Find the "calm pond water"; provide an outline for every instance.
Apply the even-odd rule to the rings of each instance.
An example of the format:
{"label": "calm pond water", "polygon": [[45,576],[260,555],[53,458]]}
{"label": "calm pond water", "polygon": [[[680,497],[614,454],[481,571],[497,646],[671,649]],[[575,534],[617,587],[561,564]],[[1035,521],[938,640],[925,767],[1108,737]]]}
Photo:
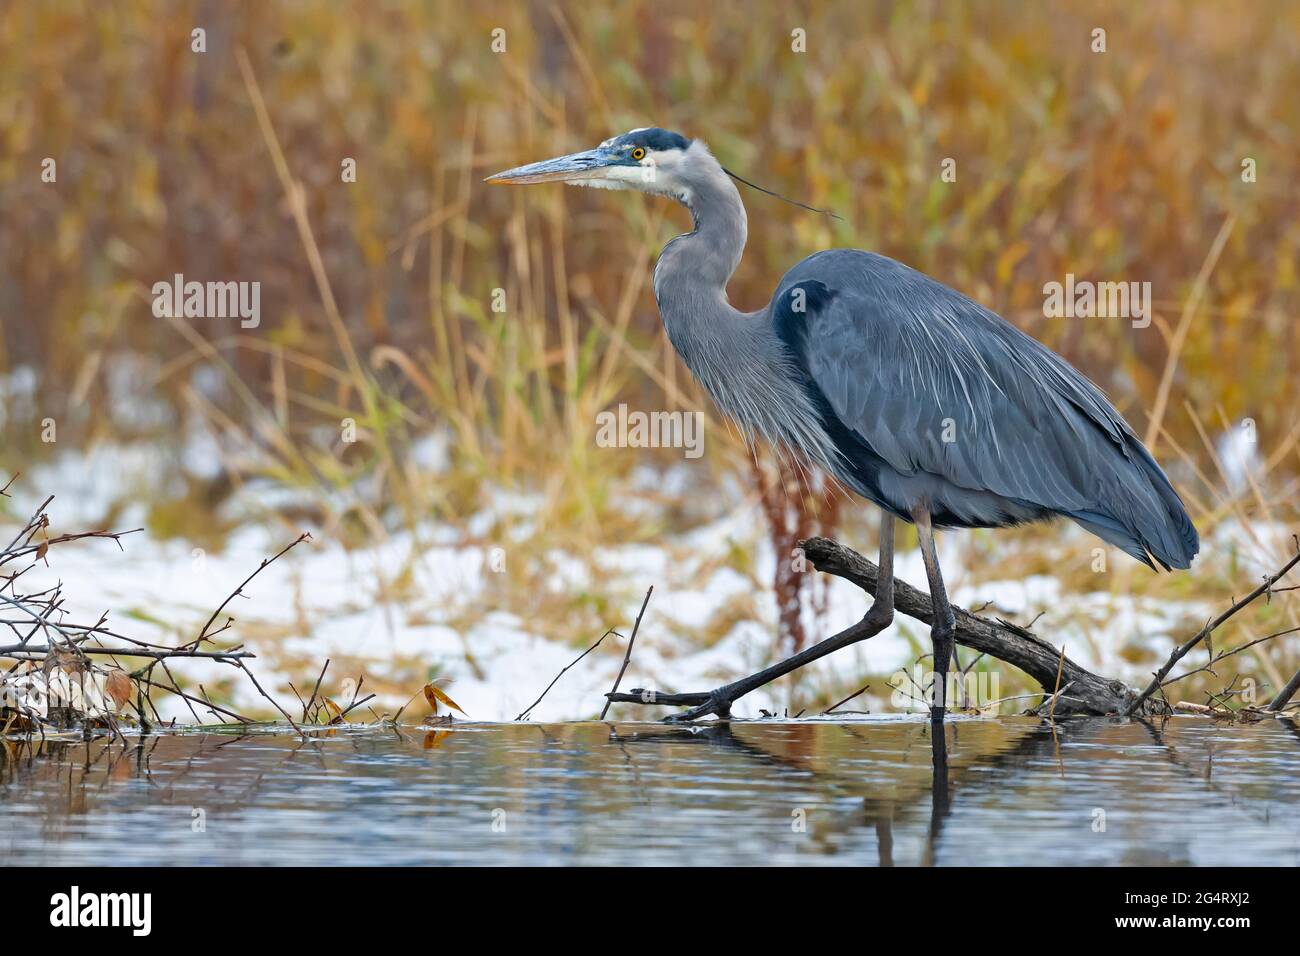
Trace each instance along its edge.
{"label": "calm pond water", "polygon": [[692,730],[647,723],[518,724],[338,731],[306,742],[284,732],[242,736],[192,733],[114,742],[0,744],[0,859],[9,864],[766,864],[1300,864],[1300,728],[1286,721],[1236,727],[1188,717],[1157,724],[1083,719],[1051,725],[1032,718],[951,721],[945,730],[946,758],[936,776],[930,728],[926,720],[880,718],[849,722],[741,722]]}

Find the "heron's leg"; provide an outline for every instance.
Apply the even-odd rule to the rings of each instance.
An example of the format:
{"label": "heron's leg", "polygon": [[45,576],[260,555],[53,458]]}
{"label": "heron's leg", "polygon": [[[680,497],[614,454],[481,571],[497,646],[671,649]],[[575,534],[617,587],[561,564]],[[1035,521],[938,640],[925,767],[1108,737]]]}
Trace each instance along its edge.
{"label": "heron's leg", "polygon": [[920,547],[927,574],[932,606],[932,624],[931,633],[935,674],[931,710],[931,721],[942,721],[945,713],[946,681],[949,665],[954,651],[955,617],[947,596],[937,557],[929,507],[919,504],[911,513],[917,529]]}
{"label": "heron's leg", "polygon": [[895,517],[892,513],[882,510],[882,520],[880,528],[880,543],[878,565],[879,570],[875,598],[864,619],[864,624],[882,629],[892,623],[894,612],[894,583]]}
{"label": "heron's leg", "polygon": [[894,614],[894,586],[893,569],[895,516],[884,511],[881,527],[879,568],[875,597],[871,606],[862,620],[802,651],[757,673],[712,691],[703,702],[687,711],[664,718],[670,722],[693,720],[711,713],[724,717],[729,715],[730,705],[739,698],[764,685],[837,650],[873,636],[891,625]]}

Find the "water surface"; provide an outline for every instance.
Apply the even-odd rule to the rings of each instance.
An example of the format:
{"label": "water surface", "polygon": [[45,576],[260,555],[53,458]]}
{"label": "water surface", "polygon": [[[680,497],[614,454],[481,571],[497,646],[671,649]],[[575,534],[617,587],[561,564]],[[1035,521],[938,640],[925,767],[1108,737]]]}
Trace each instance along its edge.
{"label": "water surface", "polygon": [[1028,718],[950,722],[938,774],[928,721],[882,718],[850,722],[741,722],[690,729],[648,723],[464,724],[446,728],[349,729],[305,740],[284,732],[243,735],[192,733],[122,741],[0,743],[0,859],[9,864],[710,864],[945,865],[1300,864],[1300,728],[1283,721],[1244,726],[1181,717],[1161,724],[1098,719],[1051,723]]}

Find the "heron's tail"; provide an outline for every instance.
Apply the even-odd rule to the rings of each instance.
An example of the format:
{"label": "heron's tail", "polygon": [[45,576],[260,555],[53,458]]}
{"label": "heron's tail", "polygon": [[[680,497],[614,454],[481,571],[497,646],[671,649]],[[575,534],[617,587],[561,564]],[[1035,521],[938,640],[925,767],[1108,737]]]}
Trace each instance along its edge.
{"label": "heron's tail", "polygon": [[1138,439],[1128,435],[1127,467],[1114,476],[1115,482],[1103,497],[1104,507],[1068,513],[1075,522],[1154,569],[1153,558],[1166,570],[1189,568],[1200,547],[1199,536],[1181,499],[1158,464]]}

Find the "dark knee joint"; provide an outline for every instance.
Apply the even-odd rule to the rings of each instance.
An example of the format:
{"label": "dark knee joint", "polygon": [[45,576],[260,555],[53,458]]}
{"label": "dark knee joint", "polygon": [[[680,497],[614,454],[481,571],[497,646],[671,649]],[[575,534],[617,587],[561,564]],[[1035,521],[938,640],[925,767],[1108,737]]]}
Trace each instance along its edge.
{"label": "dark knee joint", "polygon": [[950,614],[942,617],[936,617],[932,625],[931,634],[932,642],[936,657],[935,662],[936,670],[942,669],[946,672],[955,644],[955,617]]}
{"label": "dark knee joint", "polygon": [[894,620],[894,608],[876,601],[869,609],[863,619],[864,624],[873,628],[882,629],[889,626]]}
{"label": "dark knee joint", "polygon": [[937,615],[932,625],[932,636],[937,639],[943,639],[951,642],[955,634],[955,616],[949,609],[947,614],[941,615]]}

